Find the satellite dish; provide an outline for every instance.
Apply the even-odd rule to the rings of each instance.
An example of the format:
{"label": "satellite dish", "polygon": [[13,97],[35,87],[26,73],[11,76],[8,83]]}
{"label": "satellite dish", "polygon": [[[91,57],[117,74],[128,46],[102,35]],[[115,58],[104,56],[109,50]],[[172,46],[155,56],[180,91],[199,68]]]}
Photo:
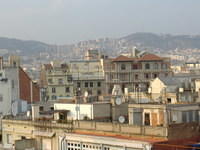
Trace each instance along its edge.
{"label": "satellite dish", "polygon": [[119,119],[118,119],[120,123],[124,123],[125,121],[125,117],[124,116],[120,116]]}
{"label": "satellite dish", "polygon": [[27,111],[27,117],[30,117],[31,116],[31,112],[29,111]]}
{"label": "satellite dish", "polygon": [[17,115],[18,111],[18,103],[19,102],[15,101],[13,103],[12,101],[11,107],[12,115],[15,116]]}
{"label": "satellite dish", "polygon": [[115,102],[117,105],[121,105],[122,101],[120,97],[117,97],[115,101]]}

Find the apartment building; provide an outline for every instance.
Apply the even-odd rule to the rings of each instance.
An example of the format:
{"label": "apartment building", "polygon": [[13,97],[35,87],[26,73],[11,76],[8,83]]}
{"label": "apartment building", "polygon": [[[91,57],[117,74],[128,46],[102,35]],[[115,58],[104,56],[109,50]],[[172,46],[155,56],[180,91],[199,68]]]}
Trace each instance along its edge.
{"label": "apartment building", "polygon": [[74,61],[70,61],[70,71],[72,75],[73,79],[74,87],[74,93],[76,93],[76,95],[85,95],[85,94],[89,96],[94,95],[92,96],[97,96],[101,95],[105,93],[105,88],[104,83],[105,85],[104,78],[104,73],[102,64],[101,60],[78,60]]}
{"label": "apartment building", "polygon": [[28,75],[20,66],[19,60],[18,57],[16,57],[12,56],[14,57],[9,57],[9,59],[8,63],[4,65],[4,62],[1,58],[0,78],[0,114],[5,115],[11,114],[11,109],[12,105],[15,101],[22,100],[27,102],[28,103],[33,103],[39,101],[40,101],[40,94],[38,84],[32,81],[32,80]]}
{"label": "apartment building", "polygon": [[150,82],[149,90],[148,91],[151,98],[154,101],[166,103],[184,103],[199,102],[200,98],[199,96],[200,94],[200,90],[199,92],[200,86],[200,81],[199,76],[186,75],[184,76],[164,77],[159,77],[155,79]]}
{"label": "apartment building", "polygon": [[55,100],[61,98],[70,97],[74,95],[73,90],[73,83],[72,76],[70,72],[69,66],[66,64],[62,64],[58,62],[53,62],[50,64],[44,64],[42,67],[40,75],[40,83],[43,88],[44,92],[43,93],[43,99],[46,100]]}
{"label": "apartment building", "polygon": [[149,86],[149,81],[157,77],[165,77],[172,76],[172,72],[170,66],[170,59],[168,58],[161,57],[156,55],[144,52],[141,52],[137,50],[133,50],[132,54],[131,54],[127,56],[121,55],[117,57],[112,59],[108,59],[104,60],[105,81],[106,87],[107,92],[111,94],[114,84],[119,84],[123,90],[124,92],[126,88],[130,91],[135,91],[138,89],[141,91],[147,91],[147,90]]}

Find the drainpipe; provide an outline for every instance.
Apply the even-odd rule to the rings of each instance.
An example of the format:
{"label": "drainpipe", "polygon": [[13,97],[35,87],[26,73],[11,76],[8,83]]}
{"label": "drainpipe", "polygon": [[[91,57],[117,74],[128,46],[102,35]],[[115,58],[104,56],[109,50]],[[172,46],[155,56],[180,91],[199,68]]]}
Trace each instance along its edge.
{"label": "drainpipe", "polygon": [[30,93],[31,103],[32,105],[33,99],[33,84],[31,80],[30,81]]}

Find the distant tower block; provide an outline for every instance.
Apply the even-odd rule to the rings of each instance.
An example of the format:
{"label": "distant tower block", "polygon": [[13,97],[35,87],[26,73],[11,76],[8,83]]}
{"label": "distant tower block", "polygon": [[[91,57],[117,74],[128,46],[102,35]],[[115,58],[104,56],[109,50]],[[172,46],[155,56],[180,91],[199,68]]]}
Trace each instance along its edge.
{"label": "distant tower block", "polygon": [[12,67],[19,67],[20,65],[20,57],[18,56],[11,55],[13,56],[9,56],[8,60],[9,62],[9,66]]}

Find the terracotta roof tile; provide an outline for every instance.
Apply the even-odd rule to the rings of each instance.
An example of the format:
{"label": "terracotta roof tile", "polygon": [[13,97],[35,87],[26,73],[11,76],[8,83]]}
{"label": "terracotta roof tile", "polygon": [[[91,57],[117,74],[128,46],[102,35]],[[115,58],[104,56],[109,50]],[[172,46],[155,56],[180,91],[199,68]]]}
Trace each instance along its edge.
{"label": "terracotta roof tile", "polygon": [[126,56],[121,55],[116,58],[112,60],[114,61],[133,61],[135,59],[131,58],[130,58]]}
{"label": "terracotta roof tile", "polygon": [[138,59],[140,61],[158,61],[163,60],[163,58],[153,54],[147,54]]}
{"label": "terracotta roof tile", "polygon": [[148,136],[132,135],[122,135],[114,133],[104,133],[95,131],[91,132],[93,131],[86,131],[76,130],[72,133],[83,135],[89,135],[98,136],[111,137],[120,139],[135,140],[153,143],[162,142],[166,142],[167,140],[166,138],[158,137]]}

